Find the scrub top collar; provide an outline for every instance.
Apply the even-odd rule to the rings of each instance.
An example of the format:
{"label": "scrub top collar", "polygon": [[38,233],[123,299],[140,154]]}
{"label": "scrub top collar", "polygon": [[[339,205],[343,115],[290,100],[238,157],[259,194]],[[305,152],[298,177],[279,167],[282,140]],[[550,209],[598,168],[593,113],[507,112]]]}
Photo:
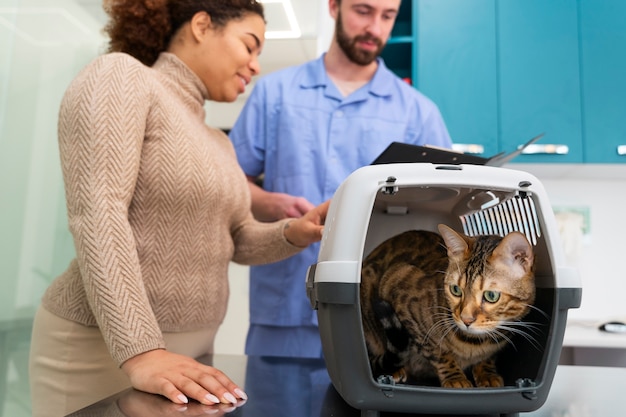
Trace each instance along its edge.
{"label": "scrub top collar", "polygon": [[[312,61],[305,72],[305,76],[300,83],[300,87],[305,89],[310,88],[326,87],[330,85],[334,88],[330,91],[334,92],[331,96],[337,95],[340,100],[344,99],[338,92],[334,85],[329,78],[326,72],[324,64],[324,57],[327,53],[323,53],[318,59]],[[381,97],[392,96],[392,89],[394,74],[388,70],[382,58],[377,57],[378,67],[372,79],[367,84],[367,89],[359,89],[367,91],[370,94]]]}

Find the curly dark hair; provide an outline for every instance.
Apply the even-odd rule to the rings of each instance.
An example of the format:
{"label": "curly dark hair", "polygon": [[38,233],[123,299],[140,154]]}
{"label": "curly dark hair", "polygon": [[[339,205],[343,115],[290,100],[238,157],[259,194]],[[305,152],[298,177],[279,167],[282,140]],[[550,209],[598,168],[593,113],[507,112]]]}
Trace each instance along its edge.
{"label": "curly dark hair", "polygon": [[104,0],[104,9],[111,18],[103,30],[110,36],[108,52],[122,52],[130,54],[150,67],[156,60],[160,52],[166,50],[172,37],[184,23],[188,22],[197,12],[205,11],[211,16],[211,20],[217,29],[223,28],[229,21],[241,19],[250,14],[256,14],[264,18],[264,12],[262,4],[256,0]]}

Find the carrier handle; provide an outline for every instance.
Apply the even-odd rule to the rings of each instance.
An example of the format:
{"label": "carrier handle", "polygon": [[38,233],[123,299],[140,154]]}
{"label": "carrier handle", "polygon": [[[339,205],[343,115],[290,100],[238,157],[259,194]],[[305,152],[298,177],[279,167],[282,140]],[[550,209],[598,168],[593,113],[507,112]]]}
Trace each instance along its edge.
{"label": "carrier handle", "polygon": [[567,155],[569,152],[569,147],[564,144],[531,144],[526,147],[522,152],[524,154],[534,154]]}

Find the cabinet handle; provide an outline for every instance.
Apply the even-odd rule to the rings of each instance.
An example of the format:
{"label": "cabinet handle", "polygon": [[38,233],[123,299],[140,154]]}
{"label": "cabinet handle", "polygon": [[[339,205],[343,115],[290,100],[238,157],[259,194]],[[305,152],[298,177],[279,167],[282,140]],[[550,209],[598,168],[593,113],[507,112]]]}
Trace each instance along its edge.
{"label": "cabinet handle", "polygon": [[456,143],[452,145],[453,150],[459,152],[466,154],[483,154],[484,152],[484,146],[479,144],[456,144]]}
{"label": "cabinet handle", "polygon": [[559,144],[531,144],[525,148],[522,152],[524,154],[550,154],[567,155],[569,152],[569,148],[567,145]]}
{"label": "cabinet handle", "polygon": [[626,155],[626,145],[621,145],[617,146],[617,151],[618,155]]}

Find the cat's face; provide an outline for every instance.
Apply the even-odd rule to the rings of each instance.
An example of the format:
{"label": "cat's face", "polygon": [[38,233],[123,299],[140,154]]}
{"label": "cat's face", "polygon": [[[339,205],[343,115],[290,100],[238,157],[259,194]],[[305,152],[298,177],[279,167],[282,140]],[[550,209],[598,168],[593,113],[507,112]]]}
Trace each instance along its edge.
{"label": "cat's face", "polygon": [[475,335],[481,335],[513,327],[527,314],[534,300],[535,289],[532,248],[523,234],[514,231],[503,238],[495,236],[484,236],[473,238],[458,234],[451,229],[440,230],[446,243],[450,260],[445,280],[445,291],[455,324],[464,332]]}

